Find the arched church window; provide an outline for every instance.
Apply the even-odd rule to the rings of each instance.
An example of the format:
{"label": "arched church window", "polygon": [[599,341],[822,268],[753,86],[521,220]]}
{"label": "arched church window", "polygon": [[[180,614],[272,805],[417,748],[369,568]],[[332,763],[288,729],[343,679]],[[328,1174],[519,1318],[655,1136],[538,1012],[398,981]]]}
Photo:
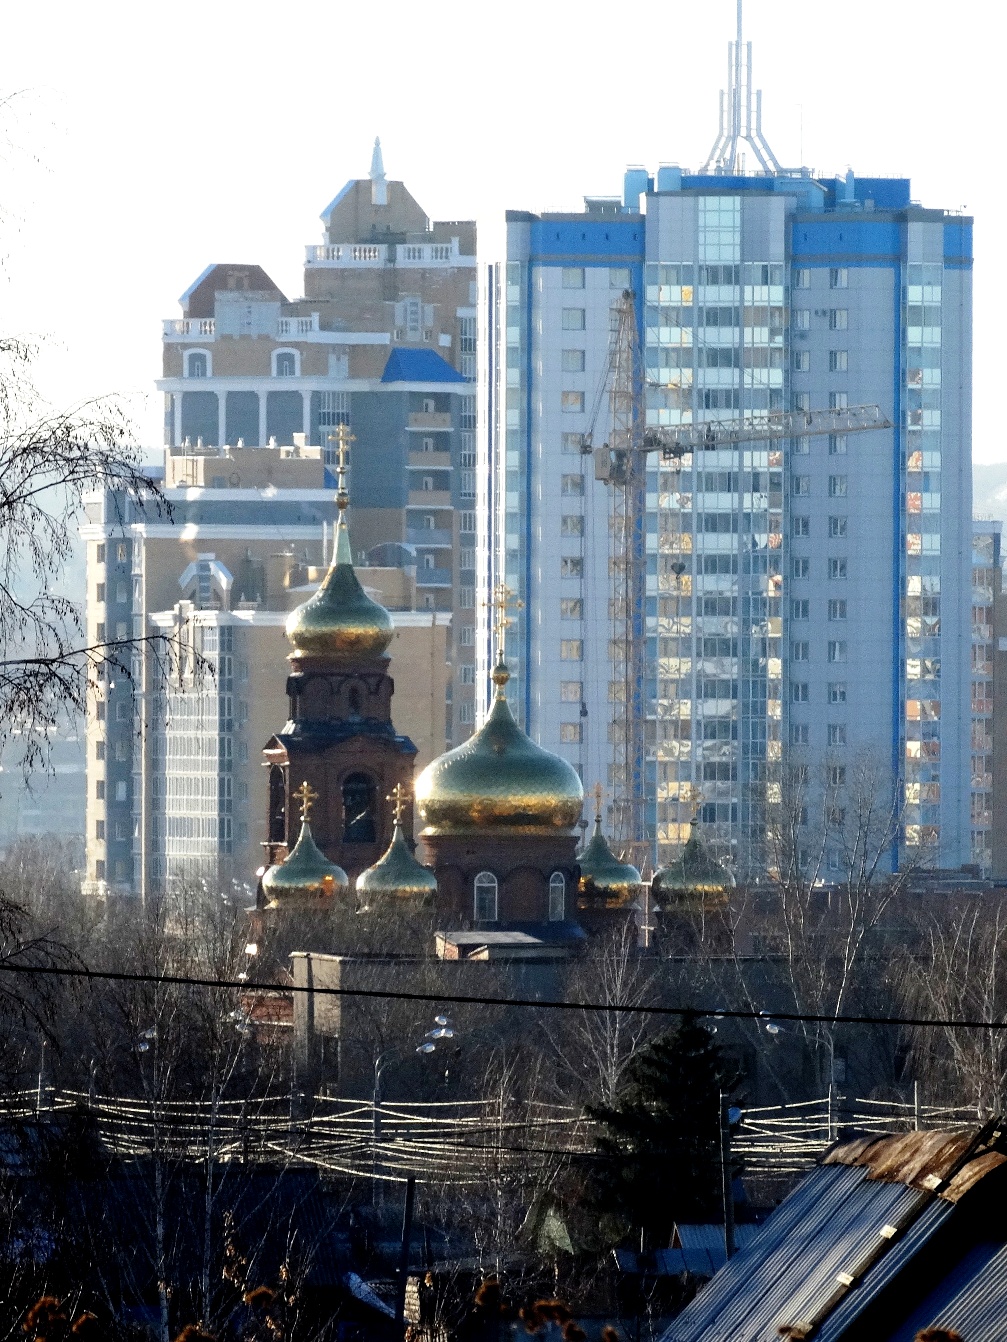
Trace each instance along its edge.
{"label": "arched church window", "polygon": [[549,894],[548,915],[549,921],[563,921],[565,917],[565,907],[566,881],[564,875],[560,872],[555,872],[550,876],[549,887]]}
{"label": "arched church window", "polygon": [[373,780],[366,773],[354,773],[347,776],[342,786],[343,808],[343,841],[353,843],[372,843],[376,841],[375,806],[376,788]]}
{"label": "arched church window", "polygon": [[187,377],[192,378],[206,378],[209,373],[209,360],[207,354],[202,351],[190,351],[187,355]]}
{"label": "arched church window", "polygon": [[361,700],[359,687],[354,686],[350,688],[348,696],[348,703],[350,715],[356,717],[360,716],[361,704]]}
{"label": "arched church window", "polygon": [[494,922],[498,921],[498,881],[494,874],[484,871],[476,876],[474,882],[474,919],[477,923]]}
{"label": "arched church window", "polygon": [[285,839],[285,782],[282,768],[277,765],[271,765],[269,773],[268,828],[269,842],[274,843],[282,843]]}

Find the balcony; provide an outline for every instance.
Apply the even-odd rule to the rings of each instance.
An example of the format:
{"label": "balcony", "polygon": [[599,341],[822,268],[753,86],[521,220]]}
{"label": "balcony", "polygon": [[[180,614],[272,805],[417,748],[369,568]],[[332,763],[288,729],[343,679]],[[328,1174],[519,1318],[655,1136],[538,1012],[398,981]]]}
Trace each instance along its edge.
{"label": "balcony", "polygon": [[163,333],[165,338],[186,339],[212,339],[215,334],[215,320],[211,318],[180,318],[163,320]]}
{"label": "balcony", "polygon": [[319,313],[313,313],[307,316],[286,317],[278,319],[277,333],[280,338],[287,338],[319,332]]}
{"label": "balcony", "polygon": [[408,459],[408,465],[410,469],[424,469],[435,470],[450,469],[452,465],[451,454],[447,452],[422,452],[410,451]]}
{"label": "balcony", "polygon": [[407,427],[409,431],[451,431],[454,427],[451,413],[437,413],[416,412],[409,415]]}
{"label": "balcony", "polygon": [[382,266],[387,264],[389,248],[387,245],[366,244],[323,244],[306,246],[305,260],[307,265],[338,266]]}
{"label": "balcony", "polygon": [[445,508],[452,506],[452,497],[450,491],[444,490],[416,490],[410,489],[408,497],[408,507]]}
{"label": "balcony", "polygon": [[431,587],[450,588],[452,584],[452,570],[448,568],[417,568],[416,577],[417,587]]}
{"label": "balcony", "polygon": [[475,257],[462,257],[459,250],[459,239],[453,238],[449,243],[412,243],[395,245],[355,244],[350,243],[310,245],[305,248],[305,261],[308,266],[342,267],[395,265],[408,268],[445,267],[455,265],[475,265]]}
{"label": "balcony", "polygon": [[408,527],[406,533],[406,542],[411,545],[429,548],[450,548],[453,544],[453,534],[451,529],[445,528]]}

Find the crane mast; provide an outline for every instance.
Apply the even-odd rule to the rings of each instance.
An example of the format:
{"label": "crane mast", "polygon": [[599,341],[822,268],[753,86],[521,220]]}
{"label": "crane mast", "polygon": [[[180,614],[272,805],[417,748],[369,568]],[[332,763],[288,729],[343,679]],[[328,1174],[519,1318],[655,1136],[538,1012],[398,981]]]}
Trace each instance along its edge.
{"label": "crane mast", "polygon": [[[640,865],[655,851],[646,824],[646,771],[648,747],[647,566],[646,466],[648,453],[656,452],[675,469],[687,463],[682,459],[710,450],[746,444],[888,429],[892,427],[877,405],[795,412],[772,411],[758,416],[658,427],[646,425],[646,383],[643,379],[634,294],[626,290],[612,309],[613,324],[606,369],[598,391],[582,449],[593,458],[595,479],[612,485],[609,519],[610,612],[613,631],[611,650],[613,713],[611,731],[615,760],[611,814],[613,835],[623,855]],[[658,495],[665,503],[659,518],[662,552],[678,555],[674,534],[681,533],[681,494]],[[607,387],[610,413],[610,441],[595,447],[592,437]],[[670,570],[681,589],[687,564],[670,560]],[[673,617],[672,609],[657,612]]]}

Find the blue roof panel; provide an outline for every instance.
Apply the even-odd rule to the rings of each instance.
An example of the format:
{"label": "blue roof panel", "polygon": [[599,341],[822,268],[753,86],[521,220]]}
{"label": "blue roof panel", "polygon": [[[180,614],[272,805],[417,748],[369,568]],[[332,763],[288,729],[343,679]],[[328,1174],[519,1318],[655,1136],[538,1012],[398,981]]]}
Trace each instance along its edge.
{"label": "blue roof panel", "polygon": [[469,381],[434,350],[422,348],[396,348],[391,350],[381,378],[382,383],[402,382],[447,383],[460,384]]}

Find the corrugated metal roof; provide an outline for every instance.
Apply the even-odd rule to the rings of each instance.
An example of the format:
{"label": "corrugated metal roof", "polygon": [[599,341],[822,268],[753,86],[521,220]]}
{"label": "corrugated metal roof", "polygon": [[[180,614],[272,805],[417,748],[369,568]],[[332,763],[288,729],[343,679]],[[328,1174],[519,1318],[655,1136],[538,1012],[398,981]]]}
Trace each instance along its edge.
{"label": "corrugated metal roof", "polygon": [[872,1266],[859,1283],[857,1289],[847,1294],[816,1333],[814,1342],[837,1342],[846,1336],[846,1331],[898,1274],[953,1210],[947,1202],[937,1199],[925,1210],[905,1235],[896,1239],[888,1253]]}
{"label": "corrugated metal roof", "polygon": [[885,1336],[884,1342],[912,1342],[919,1330],[934,1326],[960,1331],[969,1342],[1002,1342],[1007,1330],[1007,1247],[987,1241],[973,1246],[893,1334]]}

